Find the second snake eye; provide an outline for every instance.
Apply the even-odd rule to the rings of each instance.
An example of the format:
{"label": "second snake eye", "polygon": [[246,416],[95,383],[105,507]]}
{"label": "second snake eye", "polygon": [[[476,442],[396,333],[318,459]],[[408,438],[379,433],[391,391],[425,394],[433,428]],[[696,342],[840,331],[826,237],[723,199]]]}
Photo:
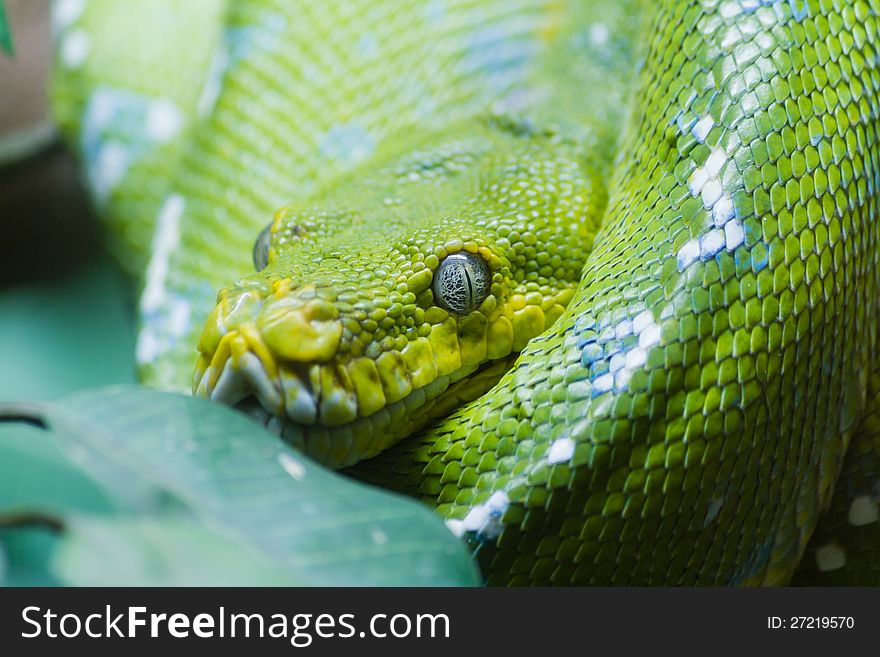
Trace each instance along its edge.
{"label": "second snake eye", "polygon": [[480,256],[468,253],[453,253],[442,260],[434,274],[432,286],[434,297],[438,305],[456,314],[463,315],[475,310],[488,297],[491,281],[488,265]]}
{"label": "second snake eye", "polygon": [[254,244],[252,257],[256,271],[262,271],[268,264],[269,249],[271,244],[271,228],[274,222],[270,222],[259,234]]}

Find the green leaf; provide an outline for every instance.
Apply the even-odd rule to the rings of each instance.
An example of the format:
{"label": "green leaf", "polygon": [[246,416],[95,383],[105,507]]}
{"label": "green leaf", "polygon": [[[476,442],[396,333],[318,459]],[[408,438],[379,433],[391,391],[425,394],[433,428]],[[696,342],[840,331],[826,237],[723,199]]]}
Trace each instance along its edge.
{"label": "green leaf", "polygon": [[[448,531],[437,514],[414,501],[354,482],[312,463],[256,423],[229,408],[205,401],[134,386],[117,386],[78,394],[44,406],[43,419],[48,427],[61,438],[70,455],[88,475],[116,490],[123,479],[160,490],[174,500],[208,531],[217,532],[253,549],[295,581],[310,585],[478,585],[478,571],[464,546]],[[119,540],[135,540],[136,531]]]}
{"label": "green leaf", "polygon": [[0,583],[12,586],[50,585],[63,583],[52,570],[51,563],[61,535],[45,522],[36,522],[38,518],[51,518],[62,525],[71,514],[88,513],[116,513],[125,508],[135,508],[146,513],[162,508],[155,500],[155,490],[145,491],[120,471],[116,472],[118,484],[115,493],[93,478],[74,461],[56,436],[38,428],[19,424],[0,425],[0,561],[3,565]]}
{"label": "green leaf", "polygon": [[4,562],[0,579],[0,586],[49,586],[62,584],[51,570],[51,559],[57,544],[57,534],[44,526],[14,528],[0,528],[0,561]]}
{"label": "green leaf", "polygon": [[0,514],[7,514],[34,509],[53,514],[74,510],[89,512],[109,512],[116,508],[112,498],[104,487],[83,471],[71,458],[55,436],[34,427],[17,425],[4,427],[0,434]]}
{"label": "green leaf", "polygon": [[[112,510],[113,504],[105,489],[81,470],[49,434],[34,427],[19,425],[0,426],[0,521],[37,510],[42,514],[58,514],[70,509],[89,511]],[[58,583],[50,568],[50,561],[58,539],[56,533],[45,526],[33,523],[29,526],[0,527],[0,561],[4,562],[2,580],[3,585],[46,585]]]}
{"label": "green leaf", "polygon": [[6,13],[4,0],[0,0],[0,50],[10,55],[14,53],[11,31]]}
{"label": "green leaf", "polygon": [[119,573],[125,573],[124,584],[129,586],[288,586],[297,584],[286,571],[272,564],[258,553],[220,533],[199,525],[190,518],[108,518],[81,516],[66,519],[67,527],[51,559],[51,569],[66,585],[83,586],[112,586],[120,584]]}

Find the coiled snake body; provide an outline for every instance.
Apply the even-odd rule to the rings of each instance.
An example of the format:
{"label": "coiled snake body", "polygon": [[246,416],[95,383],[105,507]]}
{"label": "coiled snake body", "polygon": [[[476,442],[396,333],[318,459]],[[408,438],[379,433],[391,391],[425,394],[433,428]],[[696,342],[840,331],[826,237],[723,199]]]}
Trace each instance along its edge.
{"label": "coiled snake body", "polygon": [[729,0],[301,3],[296,2],[126,2],[124,16],[109,2],[57,3],[59,59],[53,87],[57,117],[80,152],[97,203],[112,225],[116,250],[144,282],[138,355],[147,383],[188,390],[197,351],[193,392],[250,410],[320,462],[432,503],[477,554],[488,584],[717,584],[880,583],[880,378],[877,371],[878,251],[879,4],[873,0]]}

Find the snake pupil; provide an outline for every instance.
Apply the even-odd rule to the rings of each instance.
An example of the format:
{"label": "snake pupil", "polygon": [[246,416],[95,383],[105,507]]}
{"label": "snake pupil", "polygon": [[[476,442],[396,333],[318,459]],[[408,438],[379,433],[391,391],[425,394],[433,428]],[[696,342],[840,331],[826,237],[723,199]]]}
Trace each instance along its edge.
{"label": "snake pupil", "polygon": [[460,315],[466,314],[477,308],[488,296],[490,280],[488,268],[484,260],[478,256],[466,253],[456,253],[448,256],[441,262],[434,276],[433,289],[435,298],[441,307]]}
{"label": "snake pupil", "polygon": [[268,262],[269,250],[271,242],[271,230],[272,222],[270,222],[259,234],[255,242],[253,250],[253,260],[256,271],[261,271],[267,266]]}

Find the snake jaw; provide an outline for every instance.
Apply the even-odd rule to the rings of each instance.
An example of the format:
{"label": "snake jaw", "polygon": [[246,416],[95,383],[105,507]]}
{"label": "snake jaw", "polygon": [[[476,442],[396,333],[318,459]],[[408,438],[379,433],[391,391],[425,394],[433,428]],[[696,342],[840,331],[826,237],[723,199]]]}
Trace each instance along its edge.
{"label": "snake jaw", "polygon": [[256,395],[267,410],[275,413],[283,411],[284,407],[276,367],[270,353],[255,327],[248,324],[224,332],[212,354],[202,351],[196,369],[193,394],[232,406],[251,395]]}
{"label": "snake jaw", "polygon": [[476,366],[463,367],[451,375],[438,376],[425,386],[411,390],[402,398],[365,415],[356,395],[342,380],[350,380],[350,368],[335,364],[279,365],[276,377],[270,377],[266,366],[253,351],[240,351],[240,345],[248,341],[237,331],[228,338],[230,356],[223,362],[200,367],[194,393],[220,403],[237,407],[249,414],[309,456],[329,467],[340,468],[374,456],[427,423],[447,415],[453,408],[486,392],[510,368],[514,356]]}
{"label": "snake jaw", "polygon": [[[482,395],[498,381],[527,342],[556,320],[571,297],[571,289],[547,290],[547,294],[491,294],[477,310],[460,317],[432,305],[426,311],[413,303],[408,314],[391,306],[386,314],[384,339],[359,340],[356,318],[364,316],[378,326],[378,304],[368,317],[365,303],[349,303],[322,284],[291,285],[289,277],[259,280],[246,279],[237,286],[223,290],[204,327],[193,384],[194,395],[244,409],[282,437],[328,467],[343,467],[373,456],[430,423],[449,415],[455,408]],[[420,328],[405,334],[408,321]],[[392,320],[400,323],[397,333],[390,331]],[[407,318],[420,313],[418,323]]]}
{"label": "snake jaw", "polygon": [[[456,330],[449,319],[437,325],[428,334],[404,342],[403,347],[356,356],[345,348],[345,336],[338,310],[305,290],[305,303],[295,289],[260,297],[250,286],[224,291],[208,319],[199,347],[200,353],[194,377],[193,394],[244,410],[303,451],[328,467],[344,467],[375,455],[426,424],[449,414],[454,408],[483,394],[508,370],[516,353],[509,339],[503,351],[484,346],[493,334],[490,323],[467,321]],[[483,349],[474,349],[475,342],[484,343]]]}

